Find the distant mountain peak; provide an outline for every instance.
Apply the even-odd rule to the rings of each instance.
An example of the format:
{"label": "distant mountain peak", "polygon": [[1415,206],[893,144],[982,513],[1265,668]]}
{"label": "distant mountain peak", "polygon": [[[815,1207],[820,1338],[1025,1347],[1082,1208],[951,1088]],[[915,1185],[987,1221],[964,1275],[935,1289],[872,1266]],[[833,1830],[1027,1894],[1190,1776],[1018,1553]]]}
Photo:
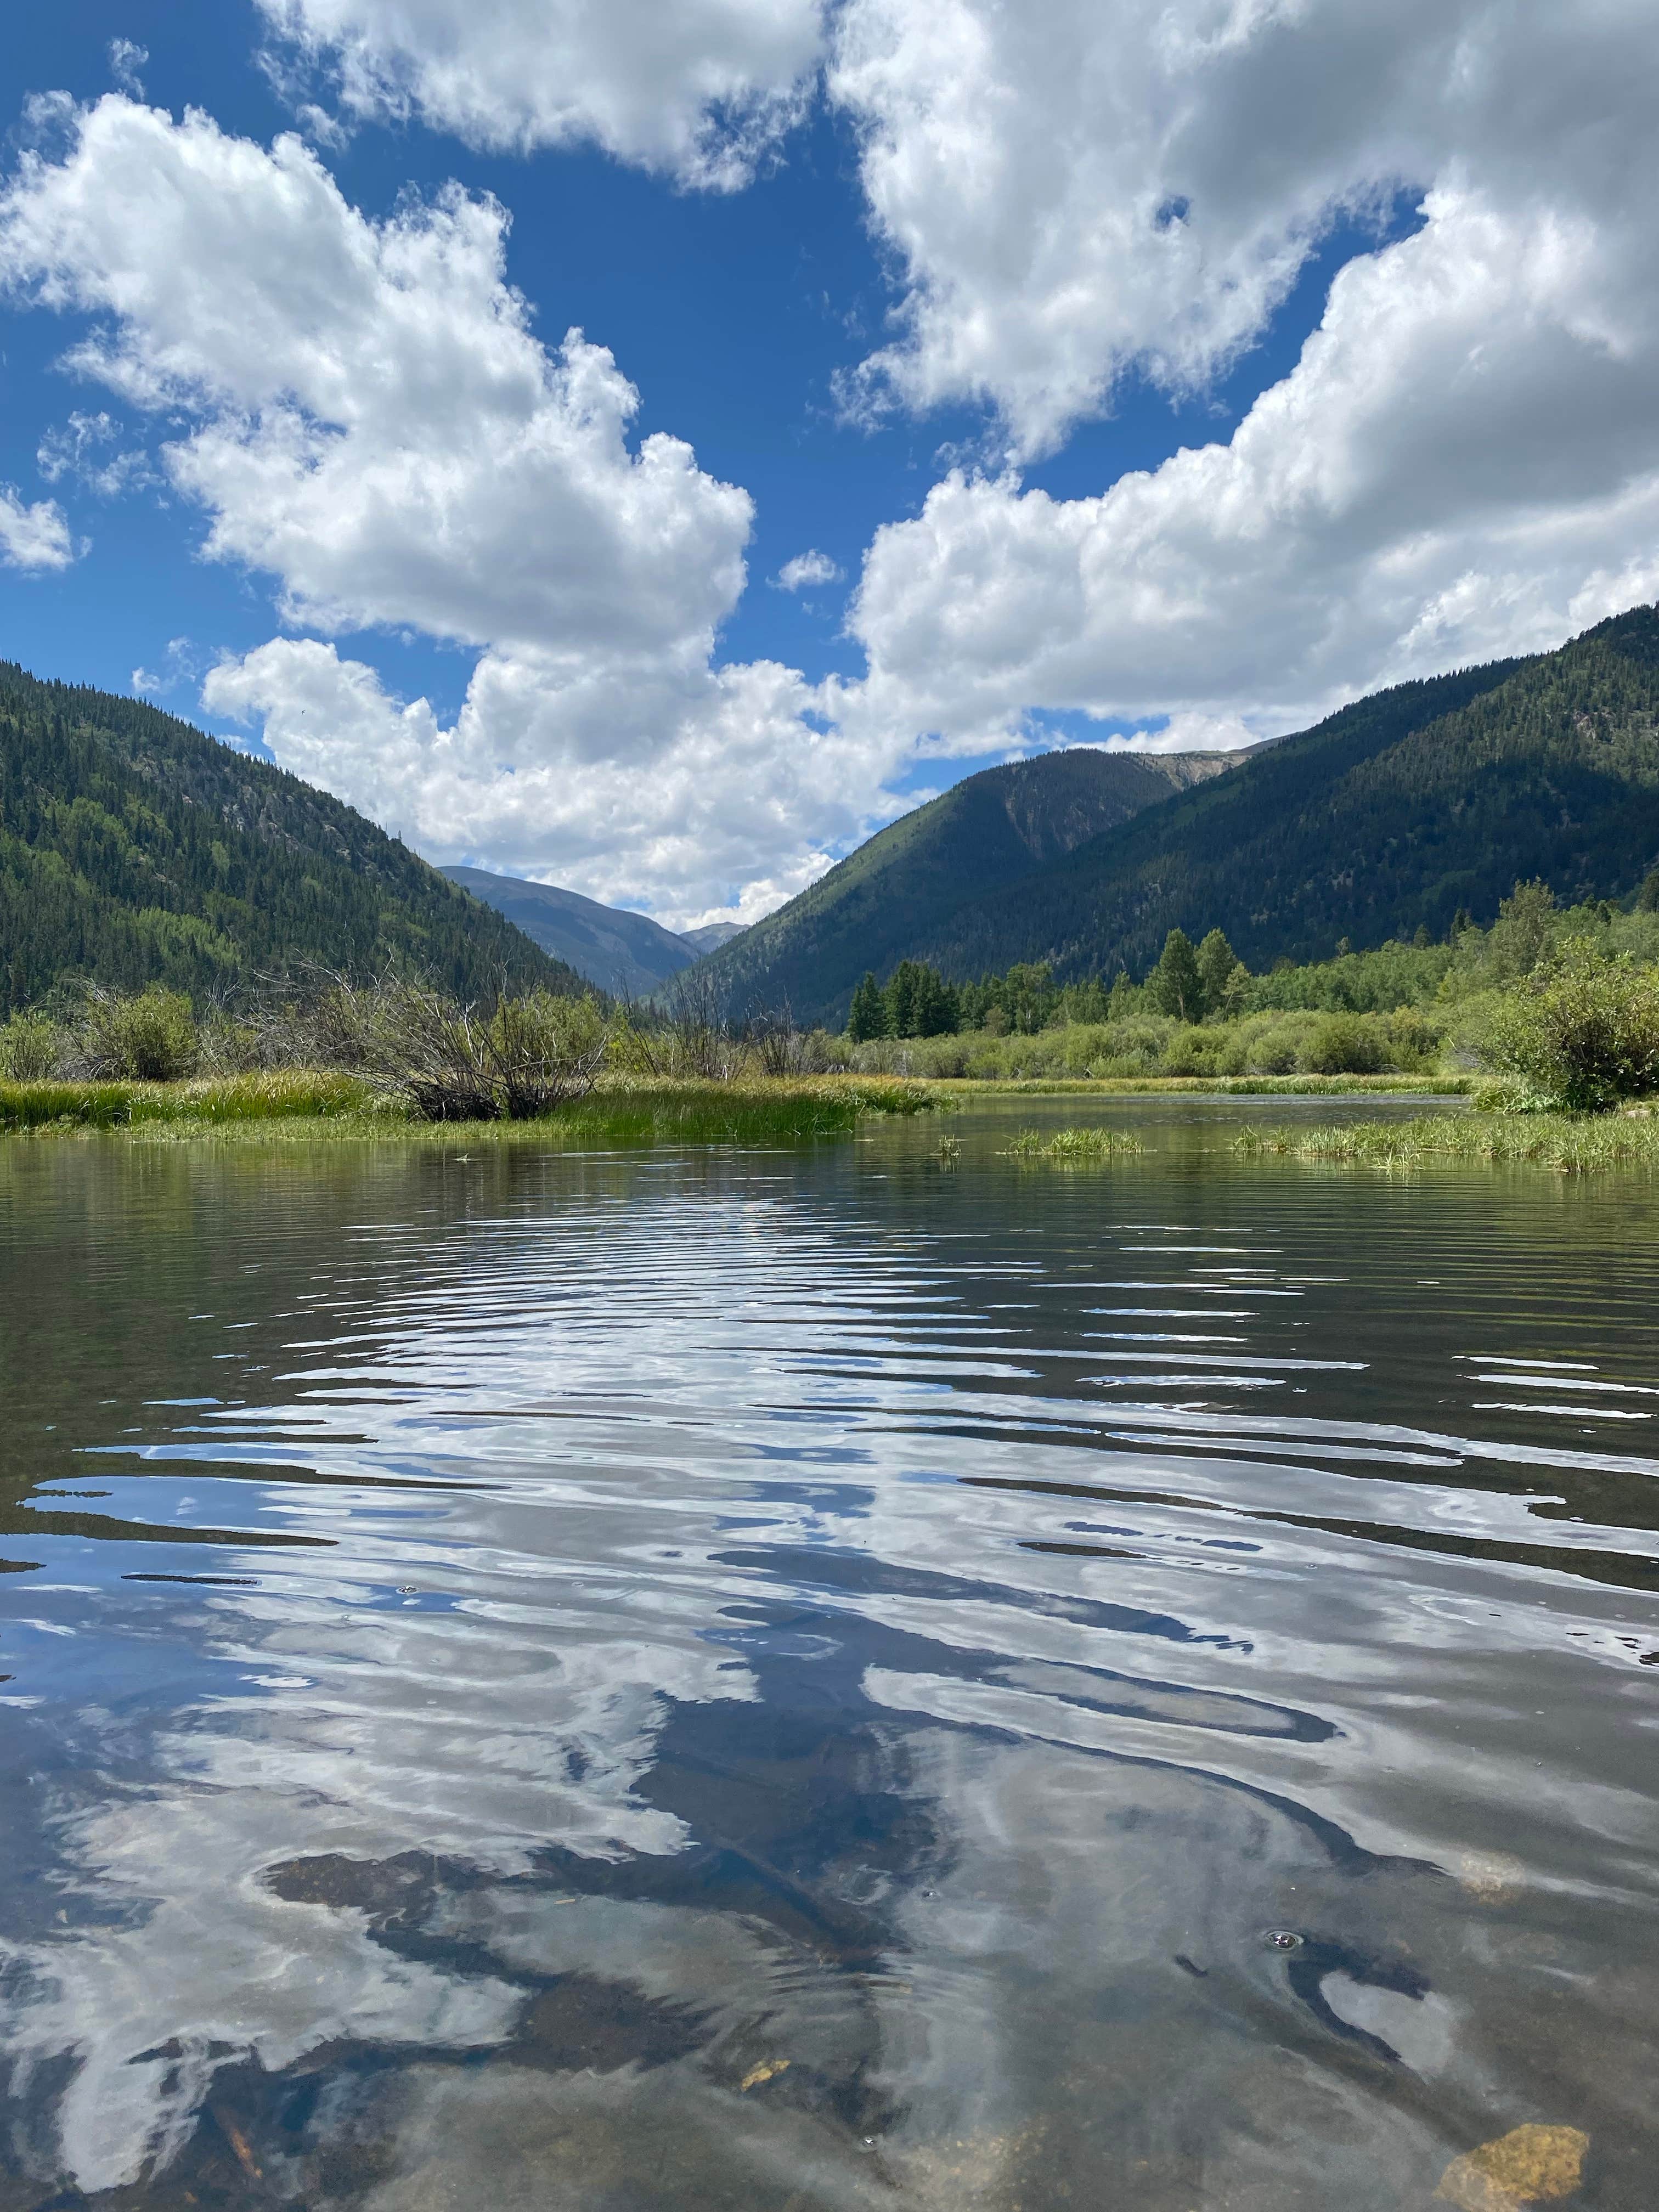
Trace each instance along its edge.
{"label": "distant mountain peak", "polygon": [[712,953],[744,933],[746,925],[726,921],[707,924],[693,930],[678,933],[683,942],[692,947],[700,957]]}
{"label": "distant mountain peak", "polygon": [[543,949],[613,996],[638,999],[649,997],[697,958],[702,949],[645,915],[608,906],[570,890],[465,866],[448,866],[441,873],[512,921]]}

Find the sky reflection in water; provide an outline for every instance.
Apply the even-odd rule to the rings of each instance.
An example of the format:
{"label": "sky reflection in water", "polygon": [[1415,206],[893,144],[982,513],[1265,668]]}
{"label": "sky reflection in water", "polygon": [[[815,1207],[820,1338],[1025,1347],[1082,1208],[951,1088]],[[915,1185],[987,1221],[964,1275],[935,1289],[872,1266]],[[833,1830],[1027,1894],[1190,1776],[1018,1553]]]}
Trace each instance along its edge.
{"label": "sky reflection in water", "polygon": [[1234,1110],[1134,1108],[1153,1151],[1102,1170],[1028,1170],[1000,1158],[1007,1115],[964,1116],[961,1166],[940,1170],[926,1127],[793,1152],[562,1157],[541,1152],[11,1146],[0,1157],[0,1474],[3,1474],[4,2046],[13,2072],[0,2205],[714,2208],[1372,2207],[1427,2201],[1452,2157],[1528,2120],[1587,2131],[1586,2206],[1645,2206],[1659,1980],[1654,1387],[1659,1261],[1650,1187],[1446,1170],[1406,1180],[1227,1157]]}

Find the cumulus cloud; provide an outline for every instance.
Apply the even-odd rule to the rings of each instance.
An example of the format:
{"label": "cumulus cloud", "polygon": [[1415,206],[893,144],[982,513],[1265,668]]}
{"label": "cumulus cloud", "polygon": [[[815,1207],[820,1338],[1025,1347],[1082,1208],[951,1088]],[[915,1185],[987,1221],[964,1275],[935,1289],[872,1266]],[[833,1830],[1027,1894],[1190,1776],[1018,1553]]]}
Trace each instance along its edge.
{"label": "cumulus cloud", "polygon": [[1048,450],[1078,417],[1100,410],[1131,367],[1175,387],[1200,386],[1259,336],[1334,219],[1372,216],[1401,191],[1468,189],[1507,211],[1548,205],[1566,222],[1589,213],[1632,226],[1651,200],[1645,139],[1659,87],[1659,49],[1648,0],[1597,0],[1568,11],[1544,0],[1411,0],[1381,9],[1321,0],[1057,0],[1040,9],[1005,7],[999,0],[851,0],[840,18],[829,84],[862,135],[862,178],[874,228],[896,260],[904,292],[899,338],[866,363],[851,396],[866,406],[982,400],[1000,411],[1015,458]]}
{"label": "cumulus cloud", "polygon": [[[647,886],[671,926],[690,926],[710,916],[748,920],[802,888],[830,864],[826,847],[847,842],[899,806],[882,808],[878,788],[894,756],[883,730],[854,736],[815,724],[817,696],[797,672],[771,662],[690,669],[574,662],[520,651],[481,659],[458,718],[446,727],[425,698],[405,703],[387,695],[375,670],[316,640],[277,640],[210,672],[202,696],[210,712],[261,721],[265,739],[285,768],[338,792],[437,860],[489,857],[493,866],[574,883],[600,899],[617,902]],[[727,887],[750,890],[734,904]]]}
{"label": "cumulus cloud", "polygon": [[184,422],[161,457],[171,480],[208,513],[207,553],[274,574],[289,621],[325,629],[405,625],[482,651],[459,720],[443,728],[425,702],[393,702],[370,666],[315,640],[279,639],[211,676],[205,698],[215,712],[259,717],[277,759],[355,801],[440,860],[477,857],[574,881],[600,896],[647,896],[669,915],[706,912],[761,878],[793,888],[823,868],[826,847],[866,825],[890,757],[890,738],[837,733],[797,672],[769,663],[717,665],[715,635],[744,586],[749,495],[702,472],[684,442],[659,432],[629,443],[638,398],[608,352],[574,331],[550,354],[502,274],[504,210],[453,189],[376,223],[349,206],[313,152],[291,137],[266,151],[191,113],[181,123],[112,95],[80,115],[63,159],[28,154],[0,208],[0,270],[40,303],[94,318],[70,362],[135,406]]}
{"label": "cumulus cloud", "polygon": [[118,85],[137,99],[143,98],[144,89],[140,73],[149,59],[148,49],[125,37],[117,37],[110,41],[108,51],[111,72]]}
{"label": "cumulus cloud", "polygon": [[830,556],[814,549],[794,556],[782,566],[775,580],[779,588],[792,593],[808,588],[829,585],[841,580],[843,572]]}
{"label": "cumulus cloud", "polygon": [[1502,206],[1472,188],[1432,192],[1419,234],[1347,264],[1333,284],[1323,320],[1291,375],[1262,395],[1230,441],[1178,453],[1154,471],[1126,475],[1098,497],[1059,501],[1018,481],[953,473],[932,491],[920,516],[878,532],[852,616],[872,661],[865,710],[979,744],[1012,730],[1031,704],[1129,716],[1250,708],[1259,728],[1401,676],[1558,642],[1568,632],[1659,590],[1659,245],[1639,213],[1651,194],[1634,193],[1624,220]]}
{"label": "cumulus cloud", "polygon": [[685,185],[727,191],[739,186],[804,109],[821,46],[823,0],[258,0],[274,35],[289,56],[289,72],[326,76],[345,112],[356,118],[416,118],[484,149],[519,150],[591,143],[623,160],[668,173]]}
{"label": "cumulus cloud", "polygon": [[75,557],[75,548],[64,514],[55,501],[42,501],[26,505],[15,487],[0,483],[0,564],[25,571],[61,570],[70,565]]}
{"label": "cumulus cloud", "polygon": [[376,224],[350,207],[314,154],[292,137],[267,151],[191,112],[181,124],[112,94],[81,116],[72,151],[59,163],[28,154],[0,208],[0,269],[45,305],[103,318],[70,359],[140,409],[184,412],[197,426],[166,452],[170,475],[212,515],[208,551],[279,575],[290,615],[325,624],[407,623],[470,643],[526,640],[542,647],[698,649],[741,590],[751,507],[746,493],[703,475],[684,441],[657,433],[630,451],[624,436],[638,398],[606,351],[573,331],[550,357],[503,276],[504,210],[453,188]]}

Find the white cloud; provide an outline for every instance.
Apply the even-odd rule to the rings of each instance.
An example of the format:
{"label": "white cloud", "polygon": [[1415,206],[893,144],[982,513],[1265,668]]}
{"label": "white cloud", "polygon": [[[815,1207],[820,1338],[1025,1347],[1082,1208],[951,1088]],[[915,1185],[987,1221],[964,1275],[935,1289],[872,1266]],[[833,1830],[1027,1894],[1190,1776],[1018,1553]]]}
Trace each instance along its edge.
{"label": "white cloud", "polygon": [[258,0],[275,34],[299,55],[301,72],[331,78],[345,112],[358,118],[416,118],[483,148],[519,150],[587,143],[697,187],[735,190],[802,112],[819,56],[823,0]]}
{"label": "white cloud", "polygon": [[553,357],[530,332],[525,303],[503,281],[504,210],[453,189],[376,224],[350,208],[314,155],[290,137],[267,152],[192,112],[177,126],[164,114],[111,95],[82,116],[71,154],[58,164],[26,154],[16,184],[0,204],[0,268],[45,304],[107,318],[70,358],[137,407],[183,412],[198,425],[165,454],[173,479],[212,514],[208,552],[276,574],[293,617],[327,624],[406,623],[464,641],[698,652],[741,590],[751,506],[746,493],[703,475],[683,441],[655,433],[632,453],[624,440],[638,398],[606,352],[573,331]]}
{"label": "white cloud", "polygon": [[894,749],[879,728],[860,737],[813,726],[817,696],[796,671],[769,662],[684,670],[569,663],[520,651],[482,658],[454,724],[445,726],[424,698],[405,704],[388,696],[374,670],[315,640],[281,639],[210,672],[202,696],[210,713],[261,722],[266,740],[283,765],[340,793],[437,860],[487,860],[510,872],[554,878],[612,903],[650,892],[658,915],[676,927],[714,917],[750,920],[804,887],[831,863],[826,847],[852,840],[893,811],[878,796]]}
{"label": "white cloud", "polygon": [[1505,210],[1547,206],[1566,222],[1587,214],[1634,229],[1652,204],[1647,139],[1659,84],[1659,43],[1650,0],[1399,0],[1386,9],[1323,0],[1055,0],[1038,9],[986,0],[850,0],[837,25],[830,88],[863,134],[862,175],[874,228],[894,258],[904,294],[899,339],[866,364],[853,396],[866,405],[981,400],[1001,410],[1016,456],[1051,447],[1073,422],[1106,405],[1117,379],[1135,366],[1174,387],[1200,386],[1259,335],[1334,217],[1372,211],[1396,190],[1467,189]]}
{"label": "white cloud", "polygon": [[108,56],[112,74],[118,86],[136,98],[143,98],[144,88],[139,73],[149,61],[149,49],[125,37],[117,37],[109,42]]}
{"label": "white cloud", "polygon": [[1153,471],[1127,474],[1100,496],[1060,501],[1018,482],[953,474],[932,491],[919,518],[880,530],[871,549],[852,618],[872,659],[864,712],[981,744],[1014,730],[1030,705],[1137,717],[1198,708],[1285,722],[1361,689],[1449,665],[1554,644],[1571,631],[1659,589],[1659,246],[1636,194],[1626,221],[1568,219],[1547,204],[1510,210],[1474,190],[1434,192],[1419,234],[1346,266],[1333,286],[1323,320],[1291,375],[1261,397],[1230,441],[1179,452]]}
{"label": "white cloud", "polygon": [[25,571],[64,569],[72,563],[76,552],[64,517],[56,501],[40,501],[26,506],[15,487],[0,483],[0,563]]}
{"label": "white cloud", "polygon": [[148,670],[142,665],[132,670],[131,683],[135,693],[155,696],[172,691],[201,677],[206,663],[203,655],[189,636],[178,636],[167,641],[163,667],[160,672]]}
{"label": "white cloud", "polygon": [[266,151],[191,113],[180,123],[112,95],[80,116],[64,159],[28,155],[0,207],[0,269],[35,300],[97,318],[70,360],[137,407],[182,418],[185,433],[162,450],[170,478],[209,513],[208,554],[275,574],[289,620],[330,629],[397,625],[483,650],[459,722],[442,729],[425,702],[393,702],[370,667],[315,641],[277,640],[211,677],[205,697],[215,712],[261,716],[278,760],[356,802],[439,859],[477,858],[556,876],[605,897],[646,897],[668,915],[720,907],[758,878],[796,888],[823,866],[825,848],[878,816],[890,739],[842,737],[812,719],[817,697],[796,672],[771,664],[716,665],[715,634],[743,590],[750,500],[700,471],[688,446],[659,432],[629,444],[637,397],[608,353],[574,331],[550,355],[502,274],[503,210],[453,190],[377,223],[350,207],[314,154],[293,137]]}
{"label": "white cloud", "polygon": [[156,481],[148,454],[138,449],[108,451],[121,438],[120,428],[106,412],[93,415],[74,410],[64,426],[47,431],[37,451],[37,465],[45,481],[54,483],[71,476],[100,496],[111,499]]}
{"label": "white cloud", "polygon": [[829,585],[842,580],[843,572],[830,556],[815,549],[794,556],[782,566],[775,580],[779,588],[793,593],[808,588]]}

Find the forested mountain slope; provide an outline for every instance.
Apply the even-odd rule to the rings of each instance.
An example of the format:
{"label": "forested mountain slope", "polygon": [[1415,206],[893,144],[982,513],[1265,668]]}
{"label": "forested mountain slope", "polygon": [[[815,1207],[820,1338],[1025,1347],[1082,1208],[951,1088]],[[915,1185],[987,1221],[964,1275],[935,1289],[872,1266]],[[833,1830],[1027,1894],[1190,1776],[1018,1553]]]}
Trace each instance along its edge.
{"label": "forested mountain slope", "polygon": [[1249,966],[1328,956],[1344,938],[1357,946],[1444,932],[1461,907],[1486,923],[1518,879],[1543,878],[1563,902],[1628,896],[1659,858],[1659,611],[1647,606],[1609,620],[1553,653],[1395,689],[1355,703],[1313,730],[1248,757],[1226,775],[1079,848],[1039,876],[976,902],[912,949],[959,974],[1046,957],[1062,976],[1146,969],[1173,926],[1194,935],[1219,926]]}
{"label": "forested mountain slope", "polygon": [[957,911],[998,886],[1024,879],[1115,824],[1222,772],[1236,756],[1127,754],[1079,749],[980,772],[886,828],[793,901],[712,956],[702,969],[734,1015],[788,998],[798,1018],[810,1021],[843,1019],[852,991],[867,968],[884,973],[921,944],[949,937]]}
{"label": "forested mountain slope", "polygon": [[568,890],[464,866],[448,866],[441,872],[506,917],[545,950],[613,995],[647,998],[699,957],[699,947],[645,915],[607,906]]}
{"label": "forested mountain slope", "polygon": [[[1224,770],[1047,848],[988,836],[999,777],[1060,791],[1085,762],[1117,767],[1124,756],[1057,754],[975,778],[883,834],[709,964],[736,1002],[791,1002],[802,1018],[839,1021],[865,969],[884,977],[902,957],[928,963],[957,981],[1047,960],[1060,980],[1147,971],[1173,927],[1196,939],[1218,926],[1251,968],[1328,956],[1345,938],[1357,946],[1445,932],[1460,908],[1488,922],[1517,879],[1543,878],[1563,902],[1627,896],[1659,860],[1659,610],[1644,606],[1602,623],[1555,652],[1402,684],[1354,702],[1314,727],[1217,765]],[[994,857],[981,867],[975,836],[957,830],[953,801]]]}
{"label": "forested mountain slope", "polygon": [[200,996],[248,979],[314,964],[338,972],[364,975],[394,957],[409,960],[463,995],[484,994],[498,982],[577,991],[582,980],[351,808],[288,774],[232,750],[152,706],[88,688],[36,680],[14,664],[0,663],[0,1012],[30,1004],[62,979],[78,976],[129,989],[155,980]]}

